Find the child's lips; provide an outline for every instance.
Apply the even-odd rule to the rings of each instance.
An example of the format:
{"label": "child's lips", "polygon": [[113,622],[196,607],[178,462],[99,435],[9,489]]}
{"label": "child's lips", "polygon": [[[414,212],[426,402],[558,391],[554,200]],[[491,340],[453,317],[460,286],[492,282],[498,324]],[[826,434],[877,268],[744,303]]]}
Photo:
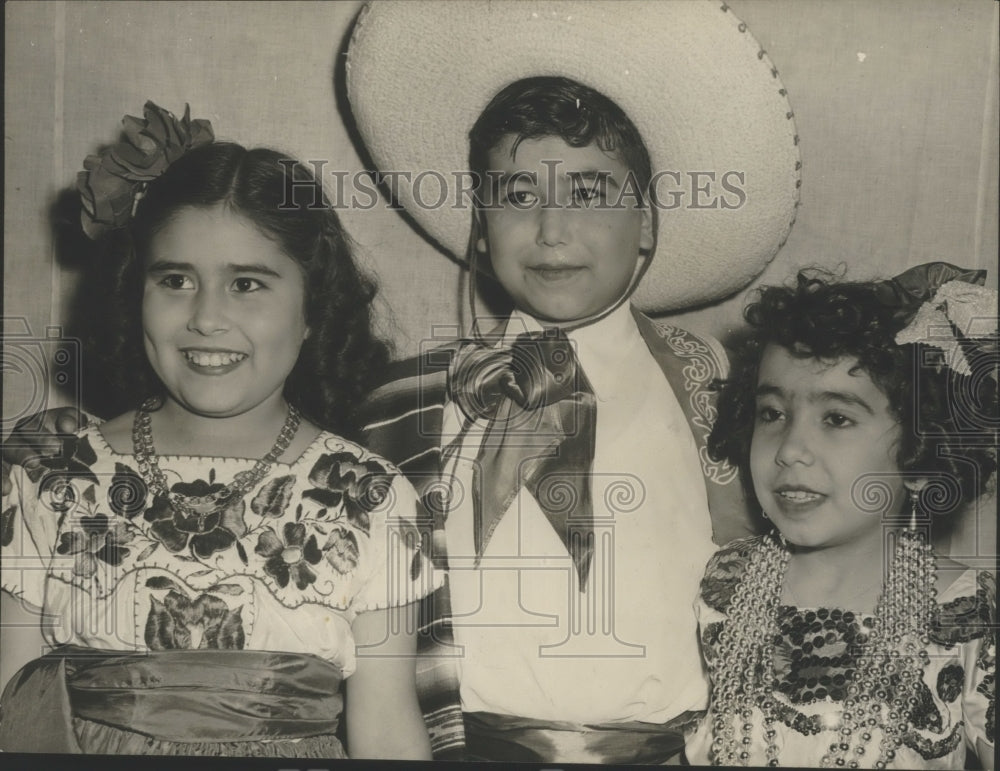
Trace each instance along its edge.
{"label": "child's lips", "polygon": [[773,494],[774,500],[782,510],[791,513],[809,511],[820,505],[826,499],[826,495],[806,487],[784,485],[774,489]]}
{"label": "child's lips", "polygon": [[220,349],[183,349],[182,352],[185,360],[190,368],[197,372],[214,375],[223,374],[233,370],[249,357],[247,353]]}
{"label": "child's lips", "polygon": [[528,267],[528,271],[535,277],[544,281],[553,283],[568,280],[576,277],[585,270],[585,266],[557,264],[541,264]]}

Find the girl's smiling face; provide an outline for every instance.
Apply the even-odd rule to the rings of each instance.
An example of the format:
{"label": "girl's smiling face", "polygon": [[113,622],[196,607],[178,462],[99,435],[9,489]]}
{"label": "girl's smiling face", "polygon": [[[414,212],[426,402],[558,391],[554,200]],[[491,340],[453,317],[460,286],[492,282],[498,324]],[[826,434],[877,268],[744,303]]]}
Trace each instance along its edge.
{"label": "girl's smiling face", "polygon": [[305,319],[305,281],[301,267],[243,217],[216,206],[208,209],[183,208],[153,236],[145,262],[146,274],[142,310],[145,353],[172,400],[190,412],[209,417],[228,417],[242,414],[262,405],[275,405],[281,400],[284,383],[296,362],[302,342],[309,332]]}
{"label": "girl's smiling face", "polygon": [[[750,466],[756,494],[765,512],[790,543],[806,548],[825,548],[881,536],[882,512],[898,512],[906,495],[896,455],[902,428],[891,413],[889,400],[865,372],[854,368],[857,362],[852,356],[832,361],[796,357],[783,347],[770,343],[763,352],[758,376],[755,420],[750,452]],[[881,512],[865,506],[865,480],[884,485],[890,494]]]}

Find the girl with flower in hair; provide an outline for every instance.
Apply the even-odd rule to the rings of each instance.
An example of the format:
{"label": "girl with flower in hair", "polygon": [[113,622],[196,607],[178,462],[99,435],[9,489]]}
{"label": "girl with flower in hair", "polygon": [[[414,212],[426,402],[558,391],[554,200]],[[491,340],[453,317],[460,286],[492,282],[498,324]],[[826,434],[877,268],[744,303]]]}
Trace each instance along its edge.
{"label": "girl with flower in hair", "polygon": [[[388,351],[369,328],[373,289],[353,261],[346,235],[316,180],[296,161],[271,150],[215,141],[208,122],[180,119],[148,102],[144,119],[126,118],[124,140],[88,160],[80,179],[84,231],[102,247],[91,349],[115,398],[128,412],[80,430],[61,456],[12,470],[12,491],[3,501],[2,572],[4,593],[40,612],[40,639],[14,647],[5,628],[4,659],[28,661],[4,691],[0,746],[6,751],[345,757],[341,734],[352,757],[429,757],[428,738],[415,697],[413,604],[442,582],[419,551],[414,490],[392,465],[344,437],[357,431],[356,409]],[[341,684],[346,682],[345,732],[337,730],[343,703]]]}
{"label": "girl with flower in hair", "polygon": [[740,465],[773,532],[732,542],[709,561],[696,605],[703,652],[711,678],[711,708],[685,749],[690,761],[715,765],[964,768],[967,748],[984,767],[992,767],[995,724],[995,575],[935,555],[929,543],[932,522],[980,498],[995,471],[997,422],[996,293],[980,286],[986,274],[938,263],[917,267],[887,282],[839,283],[801,272],[795,287],[766,287],[744,314],[752,328],[731,377],[724,385],[709,447],[713,455]]}

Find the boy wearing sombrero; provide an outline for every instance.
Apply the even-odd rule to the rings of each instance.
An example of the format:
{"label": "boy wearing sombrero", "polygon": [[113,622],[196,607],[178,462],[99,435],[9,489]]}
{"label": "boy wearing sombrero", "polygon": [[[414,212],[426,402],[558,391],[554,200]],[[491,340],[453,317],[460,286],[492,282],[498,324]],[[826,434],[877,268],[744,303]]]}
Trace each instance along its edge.
{"label": "boy wearing sombrero", "polygon": [[[358,126],[380,170],[434,171],[455,185],[446,205],[431,208],[413,188],[399,187],[399,203],[447,251],[496,278],[515,308],[496,329],[402,362],[372,399],[368,445],[393,459],[421,490],[434,526],[432,556],[450,569],[450,626],[447,598],[439,598],[427,638],[443,657],[427,659],[425,711],[439,757],[458,746],[464,723],[467,758],[553,762],[662,763],[680,753],[684,730],[708,704],[691,607],[706,559],[718,544],[750,531],[736,469],[709,461],[704,446],[715,413],[709,384],[726,370],[718,343],[642,315],[700,305],[733,293],[757,276],[786,238],[798,200],[797,139],[784,91],[764,52],[723,4],[695,3],[373,3],[357,24],[348,58],[348,88]],[[457,666],[463,719],[459,724],[443,696],[450,655]],[[453,205],[468,191],[471,206]]]}
{"label": "boy wearing sombrero", "polygon": [[499,327],[399,363],[372,399],[368,446],[395,461],[421,491],[433,532],[429,550],[450,572],[450,596],[438,595],[429,610],[418,682],[436,756],[555,762],[660,763],[678,755],[684,730],[708,704],[691,609],[704,565],[714,546],[749,530],[735,469],[709,461],[704,445],[715,413],[710,383],[725,372],[725,356],[716,342],[642,315],[701,306],[744,288],[764,268],[788,234],[797,201],[798,155],[793,120],[777,71],[743,24],[719,1],[667,2],[377,2],[366,8],[356,27],[348,58],[348,88],[357,124],[377,165],[384,171],[432,172],[452,188],[436,208],[403,183],[397,196],[414,220],[455,258],[467,257],[503,286],[516,308]]}

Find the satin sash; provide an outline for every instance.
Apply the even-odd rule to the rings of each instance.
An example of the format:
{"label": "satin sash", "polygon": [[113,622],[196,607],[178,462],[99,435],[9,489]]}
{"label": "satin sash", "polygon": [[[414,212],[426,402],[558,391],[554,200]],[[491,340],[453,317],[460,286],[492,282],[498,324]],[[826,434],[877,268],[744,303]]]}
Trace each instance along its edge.
{"label": "satin sash", "polygon": [[[67,715],[94,721],[166,741],[185,742],[223,742],[289,739],[335,733],[343,704],[340,668],[312,655],[259,651],[207,650],[178,650],[126,653],[67,646],[28,664],[12,679],[3,696],[3,719],[0,723],[0,747],[8,751],[61,751],[51,745],[51,738],[68,735],[64,723]],[[48,707],[44,716],[31,706],[44,693],[60,709]],[[32,725],[24,725],[23,716],[31,714],[36,718]]]}
{"label": "satin sash", "polygon": [[684,746],[684,730],[693,727],[703,712],[685,712],[664,725],[637,721],[588,725],[559,721],[546,721],[487,712],[466,712],[464,716],[466,737],[467,759],[517,762],[623,764],[662,764],[679,755]]}

